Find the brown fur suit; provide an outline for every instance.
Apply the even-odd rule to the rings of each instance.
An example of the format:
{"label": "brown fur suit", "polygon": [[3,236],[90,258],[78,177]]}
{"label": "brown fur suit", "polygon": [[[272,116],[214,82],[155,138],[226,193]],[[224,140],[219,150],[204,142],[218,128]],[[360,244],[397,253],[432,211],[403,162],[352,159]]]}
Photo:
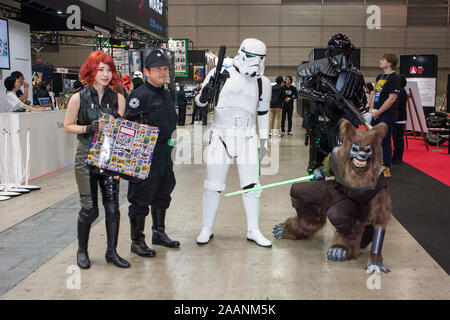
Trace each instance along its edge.
{"label": "brown fur suit", "polygon": [[[343,144],[337,149],[335,171],[339,171],[335,180],[324,180],[294,184],[291,188],[292,203],[297,212],[297,216],[288,219],[274,228],[275,237],[295,240],[306,239],[312,236],[325,225],[327,216],[337,230],[328,256],[330,260],[341,261],[358,258],[361,254],[360,249],[367,247],[372,240],[375,229],[381,227],[384,231],[391,215],[391,202],[386,180],[381,172],[379,163],[377,159],[377,150],[386,132],[386,124],[378,124],[370,131],[356,129],[349,121],[345,120],[340,124],[340,134]],[[361,150],[371,148],[371,156],[364,162],[354,161],[349,152],[357,144]],[[371,254],[370,261],[375,264],[382,263],[382,258],[381,254]],[[338,258],[329,255],[337,249],[340,254]]]}

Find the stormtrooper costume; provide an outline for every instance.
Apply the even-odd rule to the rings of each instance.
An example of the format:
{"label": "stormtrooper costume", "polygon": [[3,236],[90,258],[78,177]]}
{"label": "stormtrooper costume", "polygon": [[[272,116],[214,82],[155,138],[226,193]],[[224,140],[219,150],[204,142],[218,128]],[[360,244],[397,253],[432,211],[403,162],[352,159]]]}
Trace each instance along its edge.
{"label": "stormtrooper costume", "polygon": [[[239,175],[241,188],[246,189],[259,186],[259,162],[267,152],[267,145],[269,122],[268,112],[271,98],[271,84],[268,78],[263,76],[266,47],[264,43],[256,39],[247,39],[242,42],[237,55],[233,61],[233,66],[221,71],[228,77],[222,87],[215,109],[215,113],[210,142],[207,153],[207,178],[204,184],[203,209],[203,226],[200,234],[197,239],[197,244],[207,244],[213,235],[213,228],[216,215],[221,199],[221,194],[224,190],[229,167],[232,162],[236,161]],[[259,229],[259,215],[261,190],[243,194],[243,202],[247,218],[247,239],[256,242],[259,246],[271,247],[271,242],[263,236]],[[199,106],[203,106],[208,103],[202,93],[212,90],[208,81],[215,73],[215,68],[209,72],[203,84],[200,94],[196,96],[196,101]],[[256,119],[258,119],[259,141],[256,129]]]}

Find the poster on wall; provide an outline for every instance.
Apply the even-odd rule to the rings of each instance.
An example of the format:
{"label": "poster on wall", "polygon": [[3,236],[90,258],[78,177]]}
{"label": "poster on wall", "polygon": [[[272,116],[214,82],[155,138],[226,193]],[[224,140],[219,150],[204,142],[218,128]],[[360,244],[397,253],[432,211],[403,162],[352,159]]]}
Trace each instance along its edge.
{"label": "poster on wall", "polygon": [[9,46],[8,25],[8,21],[0,18],[0,69],[10,69],[10,54]]}
{"label": "poster on wall", "polygon": [[174,53],[175,75],[177,77],[188,77],[188,68],[187,49],[187,45],[188,39],[173,39],[169,41],[169,50]]}
{"label": "poster on wall", "polygon": [[194,66],[193,79],[195,81],[203,81],[205,78],[205,67],[203,66]]}

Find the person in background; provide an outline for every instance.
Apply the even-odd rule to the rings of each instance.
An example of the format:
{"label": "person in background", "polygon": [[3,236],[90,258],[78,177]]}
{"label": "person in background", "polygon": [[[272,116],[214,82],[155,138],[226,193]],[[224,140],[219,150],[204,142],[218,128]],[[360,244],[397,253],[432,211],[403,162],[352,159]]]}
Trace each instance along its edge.
{"label": "person in background", "polygon": [[47,81],[42,81],[40,87],[39,92],[38,90],[37,97],[39,98],[50,97],[49,91],[51,90],[51,84]]}
{"label": "person in background", "polygon": [[[270,127],[269,136],[272,136],[272,130],[274,129],[279,131],[281,123],[282,110],[283,98],[283,89],[282,82],[285,80],[279,75],[276,79],[276,84],[272,86],[272,95],[270,105]],[[275,132],[274,135],[278,135]]]}
{"label": "person in background", "polygon": [[[202,120],[203,114],[205,112],[202,112],[203,108],[200,108],[195,101],[195,98],[199,93],[201,91],[202,81],[198,81],[196,84],[196,88],[193,93],[192,100],[193,109],[192,114],[192,118],[191,125],[193,125],[197,115],[199,113],[198,120]],[[205,106],[204,108],[206,112],[208,107],[209,106]],[[205,120],[202,121],[205,122]]]}
{"label": "person in background", "polygon": [[129,95],[131,91],[131,81],[129,76],[128,75],[124,75],[123,77],[122,75],[123,94],[126,99]]}
{"label": "person in background", "polygon": [[[10,76],[17,78],[19,80],[20,86],[19,90],[17,90],[16,94],[19,99],[24,103],[28,105],[31,105],[31,101],[28,100],[28,97],[29,85],[25,80],[23,73],[19,71],[13,71]],[[22,85],[24,90],[22,91],[21,89]]]}
{"label": "person in background", "polygon": [[400,74],[401,83],[401,87],[402,87],[398,96],[398,112],[399,116],[393,128],[393,134],[392,132],[394,151],[393,149],[392,163],[394,165],[403,163],[404,141],[404,134],[407,117],[406,107],[407,101],[407,93],[405,88],[407,84],[406,76]]}
{"label": "person in background", "polygon": [[366,88],[366,94],[368,95],[367,100],[368,101],[365,108],[366,110],[364,111],[368,111],[369,110],[372,103],[374,99],[375,95],[375,91],[372,83],[371,82],[367,82],[365,86]]}
{"label": "person in background", "polygon": [[77,263],[80,268],[89,269],[91,264],[88,253],[88,244],[91,225],[99,216],[98,199],[98,187],[100,186],[105,214],[107,245],[105,256],[106,261],[120,268],[127,268],[131,265],[124,259],[119,256],[116,250],[118,242],[120,220],[119,201],[119,178],[95,173],[89,170],[85,161],[95,134],[99,131],[104,129],[103,124],[99,118],[101,112],[109,114],[115,117],[123,117],[125,109],[125,97],[110,88],[121,82],[111,56],[101,51],[94,51],[88,57],[80,70],[80,79],[86,82],[88,86],[72,96],[69,101],[64,123],[64,132],[71,134],[76,134],[79,141],[75,157],[75,176],[77,183],[80,197],[81,209],[78,214],[77,229],[78,240]]}
{"label": "person in background", "polygon": [[176,98],[178,107],[178,124],[179,126],[183,126],[185,125],[186,111],[187,100],[183,85],[179,85],[180,90],[177,93],[177,94]]}
{"label": "person in background", "polygon": [[283,106],[282,110],[281,131],[282,131],[281,136],[283,137],[285,133],[285,126],[286,114],[288,119],[288,136],[292,136],[291,129],[292,131],[293,115],[293,101],[298,98],[298,92],[295,86],[292,85],[292,77],[287,75],[285,80],[286,84],[283,88]]}
{"label": "person in background", "polygon": [[143,79],[139,77],[136,77],[132,79],[132,90],[130,91],[133,91],[137,89],[139,87],[144,84],[144,83]]}
{"label": "person in background", "polygon": [[21,84],[19,79],[13,76],[9,76],[4,80],[4,84],[6,89],[6,112],[14,112],[23,111],[23,109],[27,110],[41,112],[45,109],[38,107],[34,107],[27,104],[21,101],[17,95],[17,91],[20,90]]}
{"label": "person in background", "polygon": [[399,76],[394,71],[398,63],[398,56],[394,53],[385,53],[379,62],[379,67],[384,71],[376,79],[375,96],[371,106],[372,125],[376,125],[381,122],[387,123],[388,128],[387,132],[382,142],[383,154],[383,173],[388,179],[391,175],[390,170],[392,159],[392,141],[391,143],[392,130],[398,117],[398,97],[401,87],[401,81]]}

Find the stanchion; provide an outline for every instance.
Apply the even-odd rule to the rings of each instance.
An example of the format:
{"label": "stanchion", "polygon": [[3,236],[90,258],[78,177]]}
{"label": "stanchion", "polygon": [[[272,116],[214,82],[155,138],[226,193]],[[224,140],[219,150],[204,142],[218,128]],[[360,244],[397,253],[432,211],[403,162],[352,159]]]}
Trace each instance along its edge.
{"label": "stanchion", "polygon": [[16,174],[16,179],[10,190],[14,192],[23,193],[29,193],[30,191],[31,190],[20,188],[22,177],[21,169],[22,167],[21,163],[20,150],[20,130],[17,130],[16,151],[16,169],[17,167]]}
{"label": "stanchion", "polygon": [[21,195],[21,193],[8,191],[8,179],[9,171],[8,167],[9,163],[9,133],[4,128],[3,132],[4,142],[4,156],[5,158],[4,165],[5,163],[4,170],[2,165],[3,185],[3,190],[0,194],[1,197],[13,197]]}
{"label": "stanchion", "polygon": [[31,130],[27,128],[26,152],[25,173],[25,184],[24,184],[19,187],[32,191],[41,189],[41,187],[39,186],[33,185],[29,185],[30,169],[30,160],[31,140]]}

